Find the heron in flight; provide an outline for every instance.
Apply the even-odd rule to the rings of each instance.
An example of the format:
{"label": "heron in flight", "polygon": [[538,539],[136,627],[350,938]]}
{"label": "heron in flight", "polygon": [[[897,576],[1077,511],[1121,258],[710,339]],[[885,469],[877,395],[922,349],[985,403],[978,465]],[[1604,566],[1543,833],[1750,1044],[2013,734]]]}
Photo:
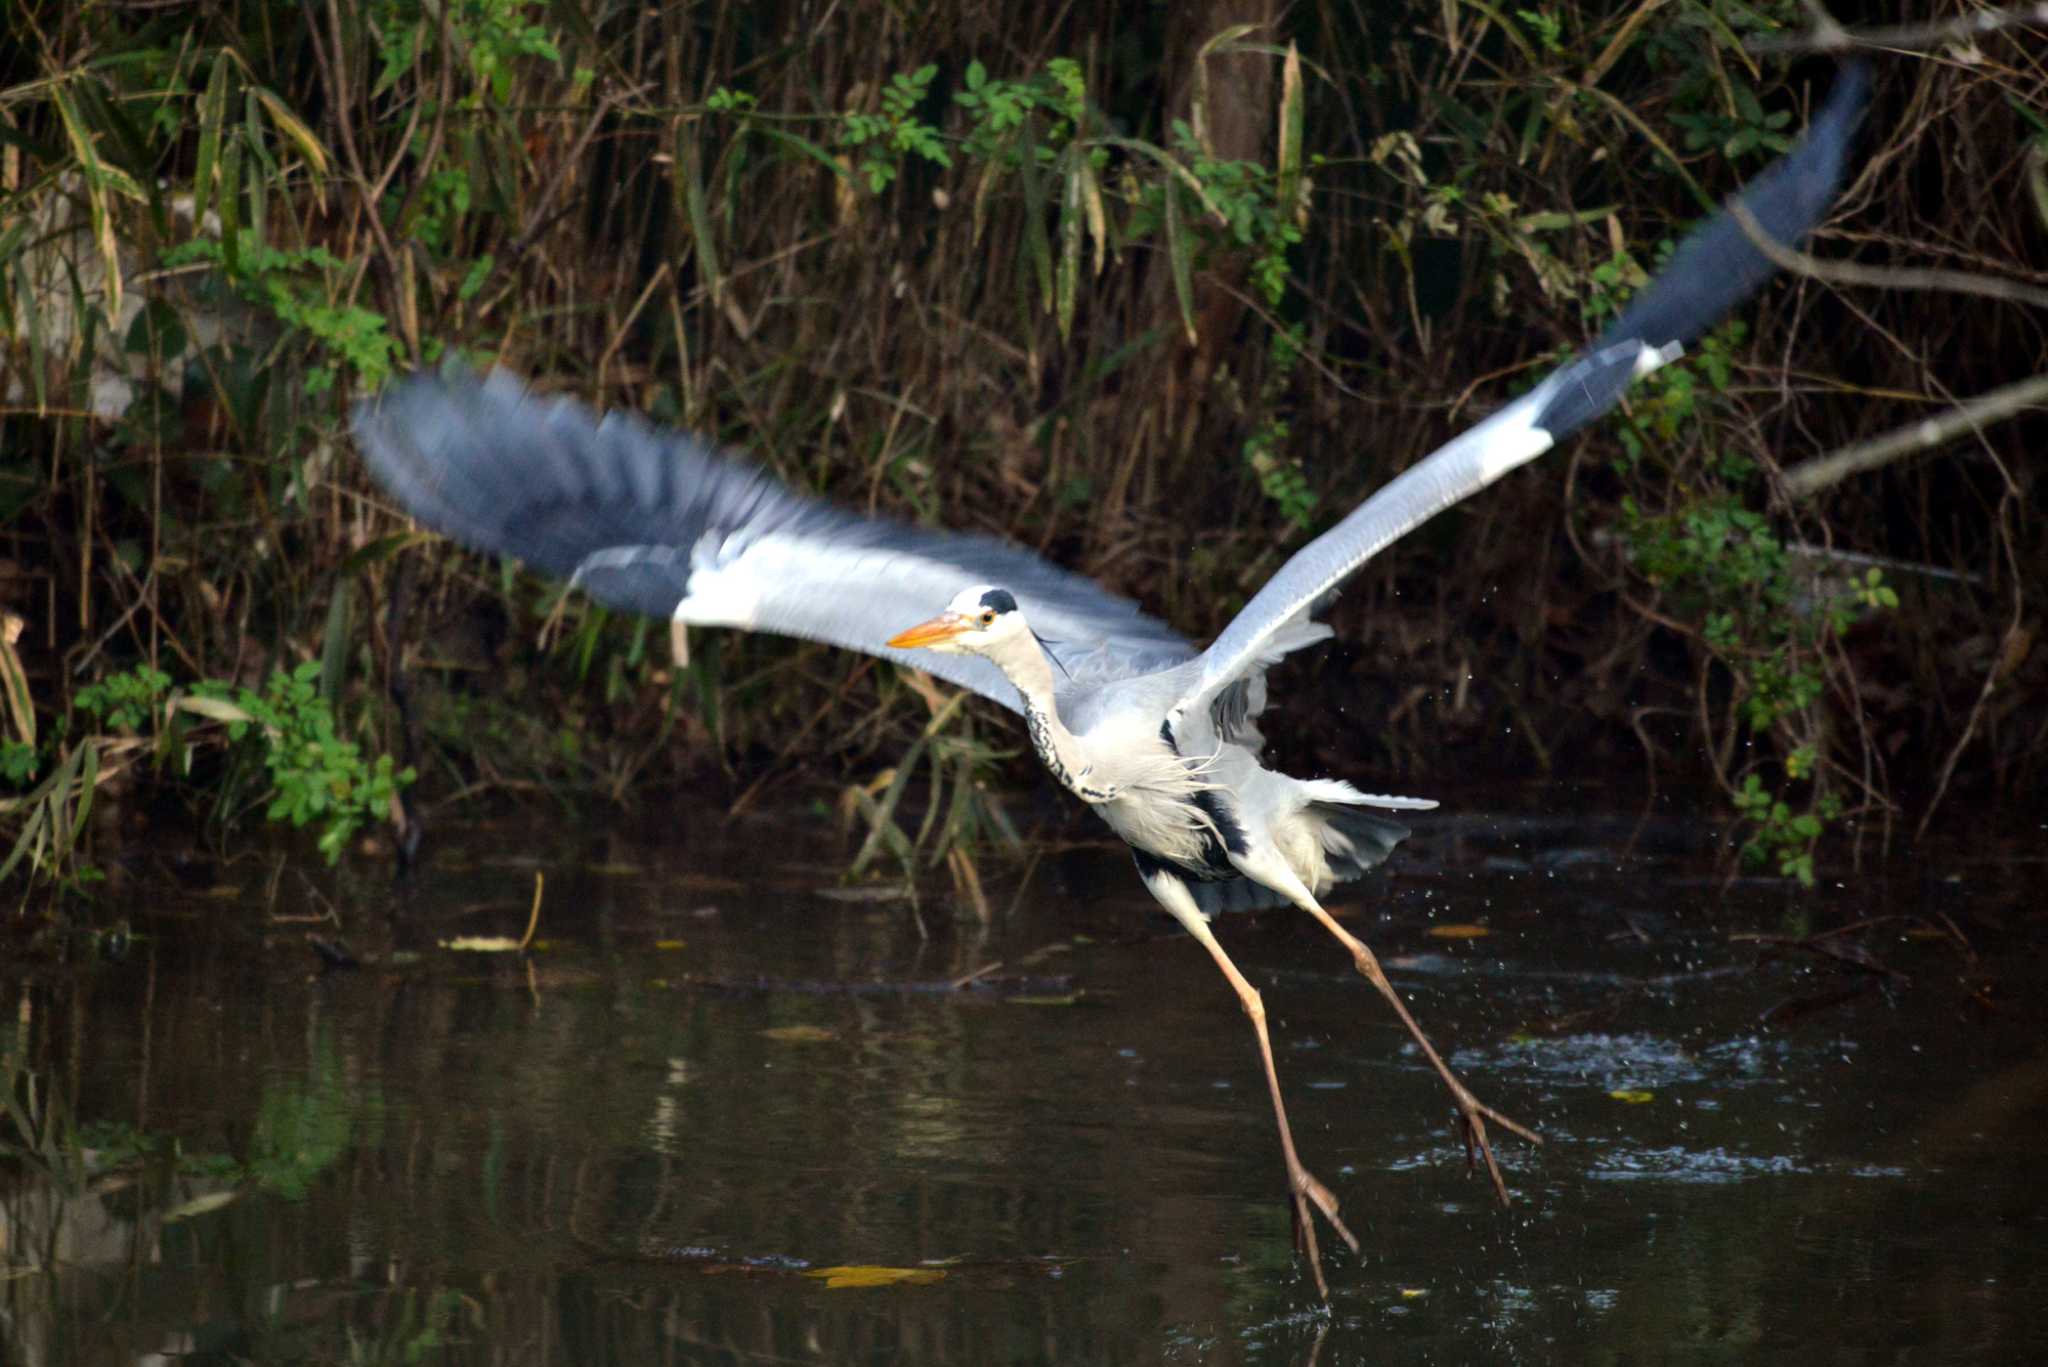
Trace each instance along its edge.
{"label": "heron in flight", "polygon": [[[1283,657],[1332,635],[1314,613],[1353,572],[1399,536],[1541,453],[1614,406],[1633,381],[1663,365],[1760,285],[1773,267],[1727,210],[1696,231],[1591,348],[1411,468],[1293,555],[1205,650],[1093,582],[1005,542],[859,516],[791,491],[767,472],[625,413],[598,418],[570,399],[540,397],[504,373],[415,375],[355,409],[355,435],[374,476],[419,521],[471,547],[521,559],[616,607],[688,624],[774,632],[847,647],[925,670],[1021,714],[1036,753],[1059,782],[1096,811],[1129,846],[1145,888],[1215,960],[1252,1023],[1275,1114],[1299,1244],[1326,1299],[1313,1213],[1357,1250],[1332,1192],[1301,1163],[1289,1130],[1260,993],[1233,964],[1209,924],[1217,911],[1291,904],[1317,919],[1393,1009],[1449,1092],[1503,1202],[1508,1192],[1487,1133],[1491,1123],[1536,1142],[1538,1136],[1477,1099],[1443,1062],[1366,945],[1336,921],[1321,903],[1330,888],[1381,863],[1407,830],[1371,811],[1433,808],[1433,801],[1368,794],[1339,779],[1299,779],[1264,767],[1258,721],[1268,702],[1266,672]],[[1850,65],[1804,141],[1750,184],[1739,199],[1762,232],[1795,244],[1819,222],[1835,193],[1868,78]]]}

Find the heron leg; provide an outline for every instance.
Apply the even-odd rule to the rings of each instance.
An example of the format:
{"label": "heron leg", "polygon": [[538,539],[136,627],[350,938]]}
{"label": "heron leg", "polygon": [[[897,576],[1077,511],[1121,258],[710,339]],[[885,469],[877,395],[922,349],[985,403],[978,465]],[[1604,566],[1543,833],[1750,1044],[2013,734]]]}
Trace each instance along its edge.
{"label": "heron leg", "polygon": [[1474,1145],[1482,1155],[1501,1204],[1509,1203],[1509,1194],[1486,1130],[1488,1120],[1532,1143],[1542,1144],[1541,1136],[1479,1100],[1448,1067],[1392,985],[1371,948],[1340,925],[1285,863],[1276,857],[1257,862],[1256,871],[1246,865],[1252,861],[1237,861],[1249,875],[1289,897],[1292,902],[1315,917],[1351,954],[1357,971],[1369,980],[1391,1006],[1452,1095],[1464,1124],[1468,1158]]}
{"label": "heron leg", "polygon": [[1139,873],[1157,901],[1208,951],[1232,988],[1254,1029],[1279,1135],[1288,1182],[1297,1248],[1309,1263],[1320,1297],[1329,1300],[1311,1208],[1318,1210],[1355,1253],[1361,1244],[1339,1217],[1337,1197],[1303,1166],[1295,1149],[1280,1087],[1261,994],[1240,972],[1223,949],[1183,881],[1164,868],[1148,867],[1148,861],[1140,856]]}

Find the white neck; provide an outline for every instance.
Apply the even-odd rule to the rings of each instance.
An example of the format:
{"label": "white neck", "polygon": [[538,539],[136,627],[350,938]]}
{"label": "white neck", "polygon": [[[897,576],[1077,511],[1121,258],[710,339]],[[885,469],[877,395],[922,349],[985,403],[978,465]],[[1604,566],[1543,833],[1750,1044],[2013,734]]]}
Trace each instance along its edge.
{"label": "white neck", "polygon": [[1029,734],[1042,762],[1063,785],[1088,802],[1105,802],[1116,795],[1114,789],[1093,779],[1093,768],[1085,744],[1070,732],[1059,718],[1054,699],[1052,664],[1035,637],[1026,630],[993,644],[985,653],[1022,695]]}

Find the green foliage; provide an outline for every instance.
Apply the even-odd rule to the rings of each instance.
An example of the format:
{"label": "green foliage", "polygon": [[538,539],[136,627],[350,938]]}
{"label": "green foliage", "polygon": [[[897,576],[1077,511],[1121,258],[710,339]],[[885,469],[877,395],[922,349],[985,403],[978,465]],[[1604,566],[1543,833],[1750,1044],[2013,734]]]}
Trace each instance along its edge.
{"label": "green foliage", "polygon": [[233,688],[215,680],[194,685],[194,696],[230,702],[247,718],[227,723],[231,741],[260,740],[274,791],[266,817],[301,828],[319,822],[318,847],[331,865],[338,860],[349,840],[366,824],[384,819],[398,789],[414,781],[414,770],[395,771],[392,756],[380,755],[373,762],[365,759],[356,743],[337,736],[332,711],[319,690],[320,664],[312,660],[291,671],[276,671],[260,694],[245,687]]}
{"label": "green foliage", "polygon": [[1543,11],[1519,10],[1515,13],[1546,52],[1558,54],[1564,53],[1563,24],[1557,16]]}
{"label": "green foliage", "polygon": [[[1829,786],[1816,743],[1829,682],[1829,653],[1841,635],[1872,613],[1897,606],[1897,597],[1876,569],[1845,587],[1825,589],[1786,547],[1769,518],[1751,508],[1761,480],[1755,460],[1733,451],[1700,458],[1673,481],[1684,491],[1667,511],[1649,513],[1635,493],[1620,498],[1618,528],[1635,572],[1662,591],[1679,616],[1698,623],[1699,641],[1733,679],[1738,723],[1766,756],[1774,740],[1783,752],[1784,791],[1772,790],[1755,766],[1741,776],[1731,796],[1736,813],[1753,828],[1741,851],[1745,862],[1812,883],[1814,848],[1846,808]],[[1696,342],[1682,360],[1658,370],[1632,392],[1626,421],[1613,424],[1621,449],[1613,468],[1635,487],[1673,474],[1657,468],[1661,460],[1711,417],[1716,399],[1728,389],[1748,326],[1734,319]],[[1648,276],[1626,253],[1618,253],[1596,268],[1583,306],[1588,327],[1597,328],[1621,310],[1625,290]],[[1674,243],[1666,239],[1656,252],[1660,264],[1667,262]]]}
{"label": "green foliage", "polygon": [[[66,746],[55,744],[48,776],[29,792],[0,804],[0,811],[15,823],[13,848],[0,864],[0,882],[25,862],[32,878],[47,878],[66,891],[79,892],[103,876],[81,857],[100,771],[101,746],[91,743]],[[36,769],[42,764],[22,765],[17,752],[16,768]]]}
{"label": "green foliage", "polygon": [[446,168],[424,177],[415,206],[405,226],[418,242],[439,257],[449,253],[453,244],[453,238],[462,220],[472,209],[471,176],[464,168]]}
{"label": "green foliage", "polygon": [[1670,120],[1685,131],[1685,144],[1691,151],[1715,147],[1723,157],[1734,160],[1760,153],[1774,156],[1789,150],[1797,136],[1790,110],[1766,111],[1756,91],[1744,84],[1732,84],[1729,88],[1733,109],[1725,112],[1710,106],[1691,112],[1673,112]]}
{"label": "green foliage", "polygon": [[[1277,416],[1269,418],[1246,439],[1240,455],[1258,480],[1261,491],[1295,527],[1305,529],[1311,526],[1318,500],[1298,462],[1286,455],[1291,425]],[[1272,346],[1273,364],[1265,396],[1268,406],[1277,406],[1281,391],[1301,352],[1301,330],[1298,323],[1275,334]]]}
{"label": "green foliage", "polygon": [[859,168],[871,191],[878,194],[897,178],[903,158],[912,154],[942,167],[952,166],[952,158],[938,128],[919,119],[915,111],[926,99],[938,67],[929,64],[911,73],[895,73],[881,89],[879,114],[848,112],[844,117],[838,139],[840,145],[861,153]]}
{"label": "green foliage", "polygon": [[80,688],[73,698],[73,709],[96,720],[108,730],[134,733],[146,729],[156,731],[164,721],[163,704],[171,688],[170,676],[147,665],[139,666],[111,675],[97,683]]}
{"label": "green foliage", "polygon": [[1262,425],[1244,442],[1243,459],[1257,477],[1261,491],[1291,523],[1300,528],[1310,527],[1317,499],[1300,466],[1283,455],[1290,432],[1289,424],[1275,417]]}
{"label": "green foliage", "polygon": [[1023,152],[1048,165],[1054,160],[1058,149],[1068,143],[1084,119],[1086,102],[1085,78],[1077,61],[1055,57],[1043,73],[1012,80],[992,78],[978,59],[969,63],[963,75],[963,88],[954,94],[953,103],[970,114],[972,122],[962,141],[963,151],[974,161],[1014,160],[1020,153],[1016,136],[1034,114],[1047,116],[1036,142],[1024,147]]}
{"label": "green foliage", "polygon": [[[1828,786],[1814,741],[1798,739],[1823,733],[1820,710],[1828,690],[1828,654],[1841,635],[1874,613],[1897,608],[1897,595],[1875,567],[1842,586],[1828,586],[1791,554],[1765,517],[1744,506],[1737,493],[1725,489],[1660,515],[1645,514],[1633,498],[1623,498],[1619,526],[1636,571],[1663,591],[1677,611],[1701,623],[1700,640],[1734,680],[1738,716],[1751,737],[1783,740],[1785,791],[1771,792],[1755,769],[1743,775],[1733,798],[1738,814],[1757,828],[1743,848],[1744,860],[1759,865],[1775,861],[1781,872],[1811,884],[1813,847],[1845,808]],[[1794,784],[1809,792],[1803,808],[1795,809],[1788,794]]]}
{"label": "green foliage", "polygon": [[136,738],[149,742],[160,763],[180,779],[189,774],[192,718],[221,722],[229,743],[245,745],[259,757],[269,785],[268,820],[318,826],[318,849],[333,864],[357,830],[387,817],[397,791],[414,780],[412,769],[396,770],[390,755],[367,760],[354,742],[340,737],[330,705],[319,692],[321,665],[316,661],[274,674],[262,692],[214,680],[200,681],[182,695],[165,672],[141,664],[79,689],[63,725],[55,728],[44,751],[16,742],[0,758],[6,777],[19,787],[47,763],[54,771],[36,790],[6,804],[19,823],[12,852],[0,867],[2,879],[26,858],[32,871],[75,887],[98,876],[78,856],[103,757],[120,743],[132,750]]}
{"label": "green foliage", "polygon": [[76,1199],[84,1197],[98,1164],[82,1142],[70,1095],[59,1079],[52,1079],[25,1065],[17,1041],[10,1039],[6,1049],[0,1052],[0,1114],[8,1122],[0,1127],[0,1159],[8,1168],[27,1171],[62,1196]]}
{"label": "green foliage", "polygon": [[1803,16],[1798,0],[1705,0],[1693,7],[1684,25],[1647,26],[1644,54],[1653,65],[1674,70],[1680,75],[1668,121],[1685,131],[1684,143],[1689,150],[1715,149],[1728,160],[1755,159],[1785,151],[1797,137],[1789,110],[1766,111],[1760,91],[1740,79],[1741,66],[1721,60],[1717,44],[1699,42],[1700,31],[1709,31],[1731,46],[1753,36],[1775,35],[1801,27]]}
{"label": "green foliage", "polygon": [[[1781,876],[1794,878],[1810,888],[1815,882],[1814,849],[1823,834],[1845,809],[1839,796],[1829,791],[1815,794],[1806,810],[1796,812],[1789,803],[1767,789],[1761,776],[1753,771],[1745,775],[1732,800],[1737,813],[1755,828],[1740,850],[1745,863],[1753,867],[1773,866]],[[1788,755],[1785,767],[1788,781],[1795,781],[1814,763],[1812,750],[1803,748]]]}
{"label": "green foliage", "polygon": [[551,30],[529,16],[531,7],[518,0],[470,0],[446,7],[423,4],[418,0],[376,0],[373,9],[379,72],[372,94],[381,94],[398,86],[419,64],[445,21],[456,52],[462,55],[475,88],[459,102],[467,108],[479,108],[488,103],[503,104],[513,96],[515,80],[522,60],[532,58],[559,65],[563,59],[559,42]]}
{"label": "green foliage", "polygon": [[[1043,71],[1015,79],[993,78],[980,60],[970,61],[950,102],[969,116],[965,132],[952,136],[917,113],[930,102],[938,69],[935,63],[891,76],[879,91],[880,113],[848,112],[840,117],[833,141],[859,154],[858,171],[872,193],[879,194],[898,179],[906,159],[913,157],[942,168],[953,168],[956,152],[971,166],[990,164],[1014,171],[1022,158],[1050,167],[1076,136],[1086,116],[1086,88],[1080,65],[1071,59],[1053,58]],[[753,95],[720,87],[705,103],[711,112],[745,115],[758,108]],[[1094,155],[1098,168],[1104,157],[1099,150]]]}
{"label": "green foliage", "polygon": [[167,266],[176,267],[198,261],[215,265],[237,291],[304,336],[321,358],[305,370],[304,387],[308,394],[322,394],[334,386],[340,365],[350,366],[358,383],[367,389],[379,388],[391,375],[399,348],[382,314],[347,301],[347,267],[322,247],[286,250],[265,244],[245,229],[239,252],[229,253],[219,241],[197,238],[166,253]]}
{"label": "green foliage", "polygon": [[25,741],[10,739],[0,743],[0,781],[17,787],[26,784],[40,770],[42,759],[37,746]]}
{"label": "green foliage", "polygon": [[1279,194],[1282,179],[1277,171],[1252,162],[1222,159],[1209,155],[1184,119],[1172,124],[1172,145],[1202,190],[1205,205],[1221,219],[1228,241],[1251,252],[1251,274],[1262,298],[1269,306],[1277,306],[1283,297],[1288,274],[1288,252],[1303,240],[1296,205],[1282,203]]}

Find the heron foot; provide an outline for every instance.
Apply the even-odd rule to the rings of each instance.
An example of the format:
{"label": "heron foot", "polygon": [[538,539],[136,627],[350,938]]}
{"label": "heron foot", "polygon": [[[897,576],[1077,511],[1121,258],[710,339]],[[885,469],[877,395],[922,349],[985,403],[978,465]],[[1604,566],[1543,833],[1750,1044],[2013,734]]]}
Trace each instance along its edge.
{"label": "heron foot", "polygon": [[1354,1253],[1359,1251],[1360,1243],[1340,1218],[1338,1202],[1333,1193],[1301,1165],[1291,1151],[1287,1156],[1294,1238],[1296,1249],[1309,1266],[1321,1298],[1327,1302],[1329,1298],[1328,1286],[1320,1263],[1320,1253],[1311,1206],[1323,1216]]}
{"label": "heron foot", "polygon": [[1510,1204],[1510,1196],[1487,1133],[1486,1124],[1489,1119],[1530,1143],[1540,1145],[1543,1141],[1540,1135],[1481,1101],[1457,1079],[1432,1051],[1432,1058],[1449,1088],[1458,1107],[1457,1123],[1464,1143],[1468,1170],[1474,1165],[1474,1150],[1483,1157],[1497,1196],[1502,1205]]}
{"label": "heron foot", "polygon": [[1326,913],[1321,917],[1352,953],[1356,970],[1370,981],[1394,1009],[1408,1031],[1449,1090],[1457,1106],[1469,1164],[1474,1148],[1482,1155],[1497,1196],[1503,1206],[1509,1204],[1511,1199],[1486,1129],[1488,1120],[1534,1145],[1544,1142],[1539,1134],[1479,1100],[1448,1067],[1391,984],[1371,949],[1328,919]]}

